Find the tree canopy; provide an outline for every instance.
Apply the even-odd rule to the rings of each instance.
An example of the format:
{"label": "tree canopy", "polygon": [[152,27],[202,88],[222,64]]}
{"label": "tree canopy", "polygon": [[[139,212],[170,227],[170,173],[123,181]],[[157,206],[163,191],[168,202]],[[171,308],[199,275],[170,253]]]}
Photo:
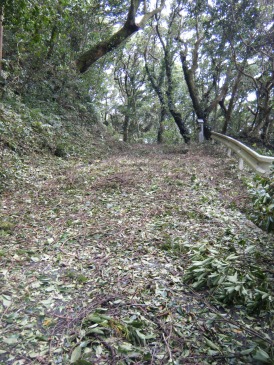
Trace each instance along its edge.
{"label": "tree canopy", "polygon": [[[203,119],[210,137],[210,128],[232,135],[252,138],[267,144],[273,143],[273,38],[274,30],[271,16],[273,8],[271,2],[255,0],[249,1],[206,1],[190,2],[181,0],[168,2],[136,0],[127,1],[103,0],[59,0],[1,1],[1,10],[4,16],[3,76],[5,87],[9,86],[18,94],[29,99],[34,98],[56,102],[64,106],[78,102],[93,104],[92,110],[97,109],[97,117],[111,130],[123,135],[124,140],[143,138],[160,141],[159,133],[167,136],[175,127],[187,143],[195,131],[197,118]],[[134,107],[132,96],[125,102],[125,90],[135,83],[132,76],[142,75],[137,85]],[[131,126],[127,133],[124,124],[126,118]],[[94,94],[90,103],[90,92]],[[122,82],[121,66],[124,74]],[[150,112],[153,104],[154,113]]]}

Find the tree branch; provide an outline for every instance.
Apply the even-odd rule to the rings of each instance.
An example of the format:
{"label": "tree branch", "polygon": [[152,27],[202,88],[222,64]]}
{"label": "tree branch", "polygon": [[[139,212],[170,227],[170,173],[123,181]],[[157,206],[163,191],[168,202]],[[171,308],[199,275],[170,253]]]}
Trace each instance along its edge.
{"label": "tree branch", "polygon": [[138,25],[136,22],[136,16],[137,12],[142,0],[131,0],[130,6],[128,12],[126,21],[122,28],[106,40],[100,42],[84,53],[76,60],[76,67],[80,73],[86,72],[92,64],[93,64],[99,59],[116,48],[132,35],[144,27],[150,18],[151,18],[162,10],[165,4],[165,0],[161,0],[161,5],[157,8],[150,12],[144,14],[142,19]]}
{"label": "tree branch", "polygon": [[161,3],[159,7],[150,12],[144,14],[143,18],[141,20],[138,25],[141,29],[142,28],[145,26],[149,19],[150,19],[155,15],[161,12],[165,4],[165,0],[161,0]]}

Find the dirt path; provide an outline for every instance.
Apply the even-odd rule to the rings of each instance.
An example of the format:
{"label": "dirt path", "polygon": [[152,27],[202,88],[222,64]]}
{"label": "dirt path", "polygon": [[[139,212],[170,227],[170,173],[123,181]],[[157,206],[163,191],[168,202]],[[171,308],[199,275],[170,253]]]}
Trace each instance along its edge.
{"label": "dirt path", "polygon": [[[249,221],[239,209],[246,194],[243,183],[238,179],[233,160],[228,161],[208,147],[191,148],[187,154],[182,154],[179,149],[151,147],[144,146],[130,153],[90,162],[83,161],[41,158],[24,170],[17,188],[1,196],[0,218],[8,223],[0,232],[0,270],[2,309],[0,335],[0,364],[68,364],[81,358],[87,360],[81,364],[247,364],[246,359],[240,352],[249,349],[267,331],[267,317],[261,316],[259,325],[257,316],[247,319],[244,306],[224,307],[213,303],[208,292],[195,292],[190,285],[183,282],[185,271],[189,265],[195,247],[237,246],[244,241],[246,245],[264,245],[271,239]],[[257,321],[257,328],[252,330],[252,320]]]}

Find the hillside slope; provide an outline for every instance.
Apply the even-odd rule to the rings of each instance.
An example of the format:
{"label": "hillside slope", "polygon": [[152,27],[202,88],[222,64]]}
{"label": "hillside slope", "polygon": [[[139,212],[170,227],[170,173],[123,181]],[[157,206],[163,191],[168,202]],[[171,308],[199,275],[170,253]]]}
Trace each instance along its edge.
{"label": "hillside slope", "polygon": [[20,172],[27,166],[31,163],[32,158],[35,160],[41,156],[55,156],[63,158],[78,158],[90,160],[105,156],[115,151],[127,148],[124,144],[119,142],[109,135],[104,125],[94,119],[92,114],[88,110],[74,109],[67,109],[61,108],[56,105],[43,106],[39,105],[35,108],[29,106],[16,99],[16,95],[12,95],[14,97],[4,102],[0,103],[0,158],[1,162],[0,171],[0,192],[4,189],[11,188],[11,185],[17,185],[17,179],[20,179]]}

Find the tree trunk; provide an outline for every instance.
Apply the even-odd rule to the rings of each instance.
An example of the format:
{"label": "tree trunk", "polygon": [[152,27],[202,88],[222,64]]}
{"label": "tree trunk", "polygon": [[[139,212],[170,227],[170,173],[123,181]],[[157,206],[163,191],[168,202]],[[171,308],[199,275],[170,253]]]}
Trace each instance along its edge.
{"label": "tree trunk", "polygon": [[[224,104],[225,98],[224,96],[219,102],[219,104],[224,113],[225,119],[222,130],[222,133],[225,134],[227,133],[227,130],[230,123],[234,106],[234,104],[237,94],[239,86],[242,77],[242,73],[241,70],[239,70],[236,78],[233,85],[231,95],[227,109]],[[246,60],[245,59],[244,64],[241,68],[242,69],[243,69],[246,62]]]}
{"label": "tree trunk", "polygon": [[180,57],[182,65],[185,81],[186,81],[190,97],[192,101],[192,104],[198,119],[202,119],[204,122],[204,134],[206,139],[210,139],[211,135],[211,129],[208,124],[207,121],[209,115],[217,106],[220,101],[224,98],[227,93],[228,89],[228,84],[230,77],[229,73],[228,73],[225,81],[222,87],[219,92],[210,103],[208,102],[204,103],[207,105],[203,105],[200,99],[198,90],[196,86],[195,78],[196,62],[198,58],[198,50],[197,46],[199,43],[199,39],[196,44],[193,56],[194,60],[194,64],[192,68],[188,67],[186,60],[186,55],[182,50],[180,53]]}
{"label": "tree trunk", "polygon": [[161,110],[160,117],[159,126],[157,136],[157,142],[158,144],[162,144],[163,142],[163,137],[164,127],[163,123],[166,115],[166,108],[163,106],[161,106]]}
{"label": "tree trunk", "polygon": [[157,143],[159,144],[163,143],[163,136],[164,128],[163,124],[165,117],[168,113],[163,90],[162,91],[162,86],[164,79],[162,71],[161,71],[157,81],[156,83],[156,78],[149,69],[146,57],[146,53],[144,54],[145,60],[145,67],[148,78],[152,86],[158,97],[161,107],[159,126],[157,136]]}
{"label": "tree trunk", "polygon": [[184,76],[188,89],[190,97],[192,101],[192,104],[198,119],[203,119],[205,123],[206,121],[206,116],[205,114],[199,98],[199,94],[195,84],[194,75],[191,69],[188,68],[186,61],[186,56],[182,50],[180,53],[180,57],[182,65]]}
{"label": "tree trunk", "polygon": [[260,139],[264,139],[265,136],[262,134],[264,130],[267,130],[267,127],[270,122],[271,105],[270,100],[270,92],[273,85],[272,81],[271,79],[268,83],[264,84],[261,83],[260,88],[257,92],[258,94],[258,104],[257,111],[253,125],[253,127],[250,133],[251,137]]}
{"label": "tree trunk", "polygon": [[[168,107],[169,111],[173,118],[176,124],[177,125],[181,135],[187,144],[190,140],[189,132],[182,118],[181,113],[177,111],[174,103],[173,96],[173,85],[172,70],[171,57],[169,48],[169,44],[168,46],[164,47],[164,57],[167,80],[168,87],[167,85],[167,87],[166,94],[168,102]],[[161,43],[163,44],[163,40]]]}
{"label": "tree trunk", "polygon": [[224,103],[224,99],[223,98],[220,102],[219,100],[219,104],[223,112],[225,119],[222,129],[222,133],[225,134],[226,134],[228,126],[230,123],[231,117],[231,113],[229,113],[228,108],[227,109]]}
{"label": "tree trunk", "polygon": [[88,70],[88,68],[104,55],[116,48],[125,40],[140,29],[137,25],[132,25],[125,24],[123,28],[122,28],[116,33],[108,39],[104,41],[100,42],[80,56],[76,61],[76,66],[80,73],[83,73]]}
{"label": "tree trunk", "polygon": [[129,140],[129,126],[130,122],[129,117],[126,113],[123,126],[123,140],[124,142],[128,142]]}
{"label": "tree trunk", "polygon": [[48,60],[52,57],[55,45],[56,38],[58,37],[58,27],[55,25],[54,25],[51,32],[51,36],[49,41],[48,42],[48,50],[46,58]]}
{"label": "tree trunk", "polygon": [[135,18],[139,7],[143,0],[131,0],[130,5],[127,16],[127,19],[123,27],[108,39],[100,42],[84,53],[76,60],[76,66],[79,72],[83,73],[88,70],[89,67],[106,54],[116,48],[121,44],[133,34],[144,27],[148,21],[151,18],[162,10],[165,4],[165,0],[161,0],[161,5],[157,8],[150,12],[144,14],[140,22],[137,24]]}
{"label": "tree trunk", "polygon": [[177,125],[181,135],[182,135],[183,139],[184,139],[185,143],[189,143],[190,139],[189,134],[189,132],[185,125],[184,121],[183,121],[181,113],[174,110],[175,109],[170,109],[170,112],[174,120]]}
{"label": "tree trunk", "polygon": [[263,127],[261,137],[263,141],[266,145],[270,143],[271,126],[273,123],[273,119],[272,121],[270,117],[269,117]]}
{"label": "tree trunk", "polygon": [[203,107],[201,102],[200,102],[198,90],[195,83],[194,76],[194,70],[188,68],[186,61],[186,56],[182,50],[180,54],[181,61],[184,75],[187,86],[194,110],[198,119],[202,119],[204,122],[204,135],[207,140],[211,138],[211,128],[208,126],[207,121],[207,117],[208,115]]}

